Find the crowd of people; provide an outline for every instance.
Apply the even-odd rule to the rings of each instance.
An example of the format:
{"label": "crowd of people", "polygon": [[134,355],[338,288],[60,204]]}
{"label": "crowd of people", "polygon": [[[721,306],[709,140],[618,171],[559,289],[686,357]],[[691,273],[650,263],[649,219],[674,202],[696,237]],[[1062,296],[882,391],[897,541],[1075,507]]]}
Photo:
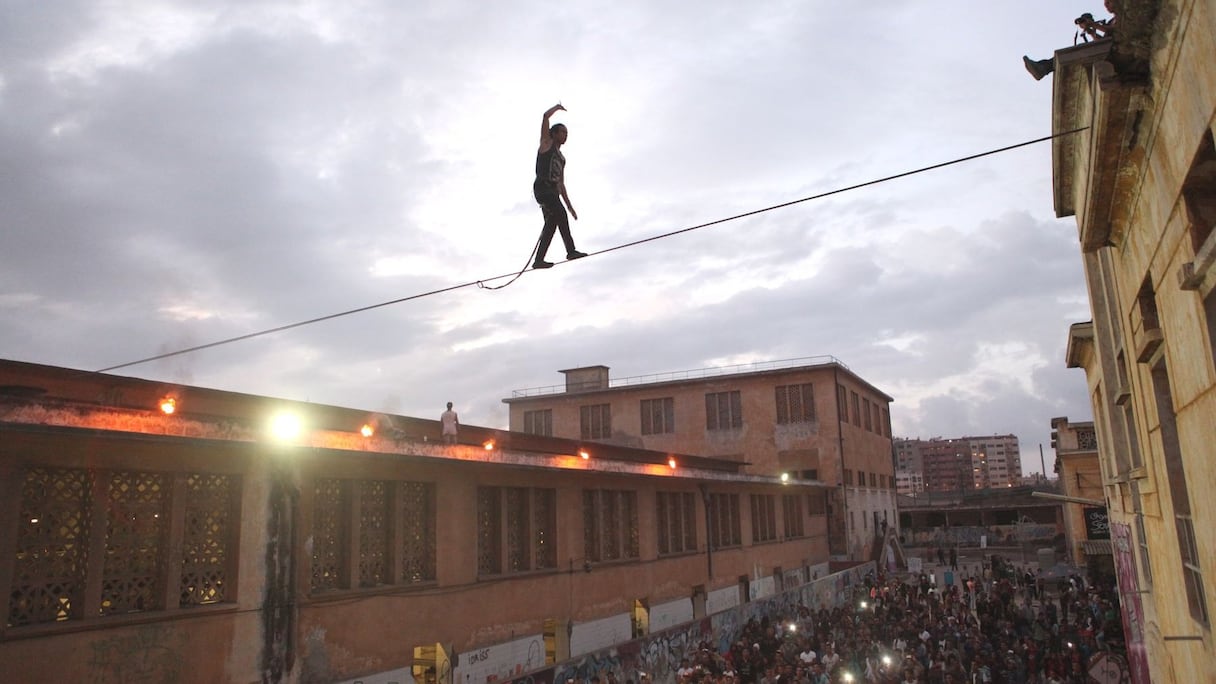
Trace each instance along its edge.
{"label": "crowd of people", "polygon": [[1101,651],[1123,651],[1121,620],[1113,581],[1092,586],[1076,575],[1047,583],[1040,574],[1021,572],[997,556],[950,585],[938,586],[927,574],[900,577],[868,576],[849,604],[831,610],[800,607],[796,614],[749,622],[725,654],[703,642],[682,662],[676,677],[679,684],[824,684],[839,682],[887,684],[1070,684],[1086,682],[1089,659]]}

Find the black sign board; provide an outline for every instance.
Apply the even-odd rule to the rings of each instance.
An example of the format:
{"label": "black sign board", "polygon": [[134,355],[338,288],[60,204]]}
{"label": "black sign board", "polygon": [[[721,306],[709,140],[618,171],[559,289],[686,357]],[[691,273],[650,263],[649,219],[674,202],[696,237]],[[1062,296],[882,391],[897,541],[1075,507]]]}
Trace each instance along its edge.
{"label": "black sign board", "polygon": [[1103,507],[1083,507],[1083,514],[1085,522],[1086,534],[1086,538],[1090,540],[1105,540],[1110,539],[1110,529],[1107,509]]}

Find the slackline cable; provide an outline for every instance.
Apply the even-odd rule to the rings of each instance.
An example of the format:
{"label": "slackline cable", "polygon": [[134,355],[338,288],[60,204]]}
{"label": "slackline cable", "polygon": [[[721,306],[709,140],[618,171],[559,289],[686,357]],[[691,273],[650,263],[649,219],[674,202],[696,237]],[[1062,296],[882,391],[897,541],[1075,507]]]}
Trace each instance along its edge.
{"label": "slackline cable", "polygon": [[[883,183],[913,175],[1001,153],[1084,131],[1089,127],[1082,127],[963,157],[836,189],[727,217],[621,244],[586,254],[591,257],[666,238],[814,200]],[[99,369],[95,372],[106,372],[216,347],[305,326],[473,286],[490,290],[501,289],[513,283],[529,269],[527,264],[519,271],[467,282],[306,320],[165,353]],[[509,282],[496,286],[489,286],[485,284],[510,277]],[[539,239],[533,249],[533,256],[539,244]]]}

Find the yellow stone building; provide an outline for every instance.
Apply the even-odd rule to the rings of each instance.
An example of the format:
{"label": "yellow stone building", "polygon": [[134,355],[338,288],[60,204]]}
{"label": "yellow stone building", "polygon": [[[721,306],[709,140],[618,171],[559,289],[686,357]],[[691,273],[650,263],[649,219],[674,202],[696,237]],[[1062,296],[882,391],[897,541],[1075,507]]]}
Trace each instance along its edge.
{"label": "yellow stone building", "polygon": [[1071,499],[1064,504],[1064,525],[1068,562],[1076,566],[1085,567],[1091,577],[1113,575],[1108,512],[1103,500],[1104,486],[1099,461],[1095,427],[1093,422],[1070,423],[1067,417],[1052,418],[1052,445],[1056,452],[1056,467],[1062,495]]}
{"label": "yellow stone building", "polygon": [[1216,3],[1211,0],[1114,0],[1107,5],[1116,15],[1110,37],[1057,51],[1054,56],[1053,131],[1054,200],[1057,216],[1075,216],[1094,319],[1071,329],[1067,362],[1085,370],[1095,418],[1102,473],[1134,682],[1199,682],[1216,682],[1216,653],[1211,628],[1216,572],[1216,500],[1208,489],[1216,479],[1216,248],[1216,147],[1213,142],[1216,101]]}

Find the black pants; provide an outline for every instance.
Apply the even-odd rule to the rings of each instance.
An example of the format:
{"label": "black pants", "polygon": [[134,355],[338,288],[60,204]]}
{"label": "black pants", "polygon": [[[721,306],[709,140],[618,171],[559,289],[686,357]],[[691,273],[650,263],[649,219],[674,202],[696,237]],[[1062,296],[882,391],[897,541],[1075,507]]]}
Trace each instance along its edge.
{"label": "black pants", "polygon": [[542,210],[544,218],[544,223],[536,256],[537,261],[544,260],[556,230],[559,230],[568,254],[576,250],[571,233],[568,214],[558,195],[554,193],[534,192],[535,197]]}

